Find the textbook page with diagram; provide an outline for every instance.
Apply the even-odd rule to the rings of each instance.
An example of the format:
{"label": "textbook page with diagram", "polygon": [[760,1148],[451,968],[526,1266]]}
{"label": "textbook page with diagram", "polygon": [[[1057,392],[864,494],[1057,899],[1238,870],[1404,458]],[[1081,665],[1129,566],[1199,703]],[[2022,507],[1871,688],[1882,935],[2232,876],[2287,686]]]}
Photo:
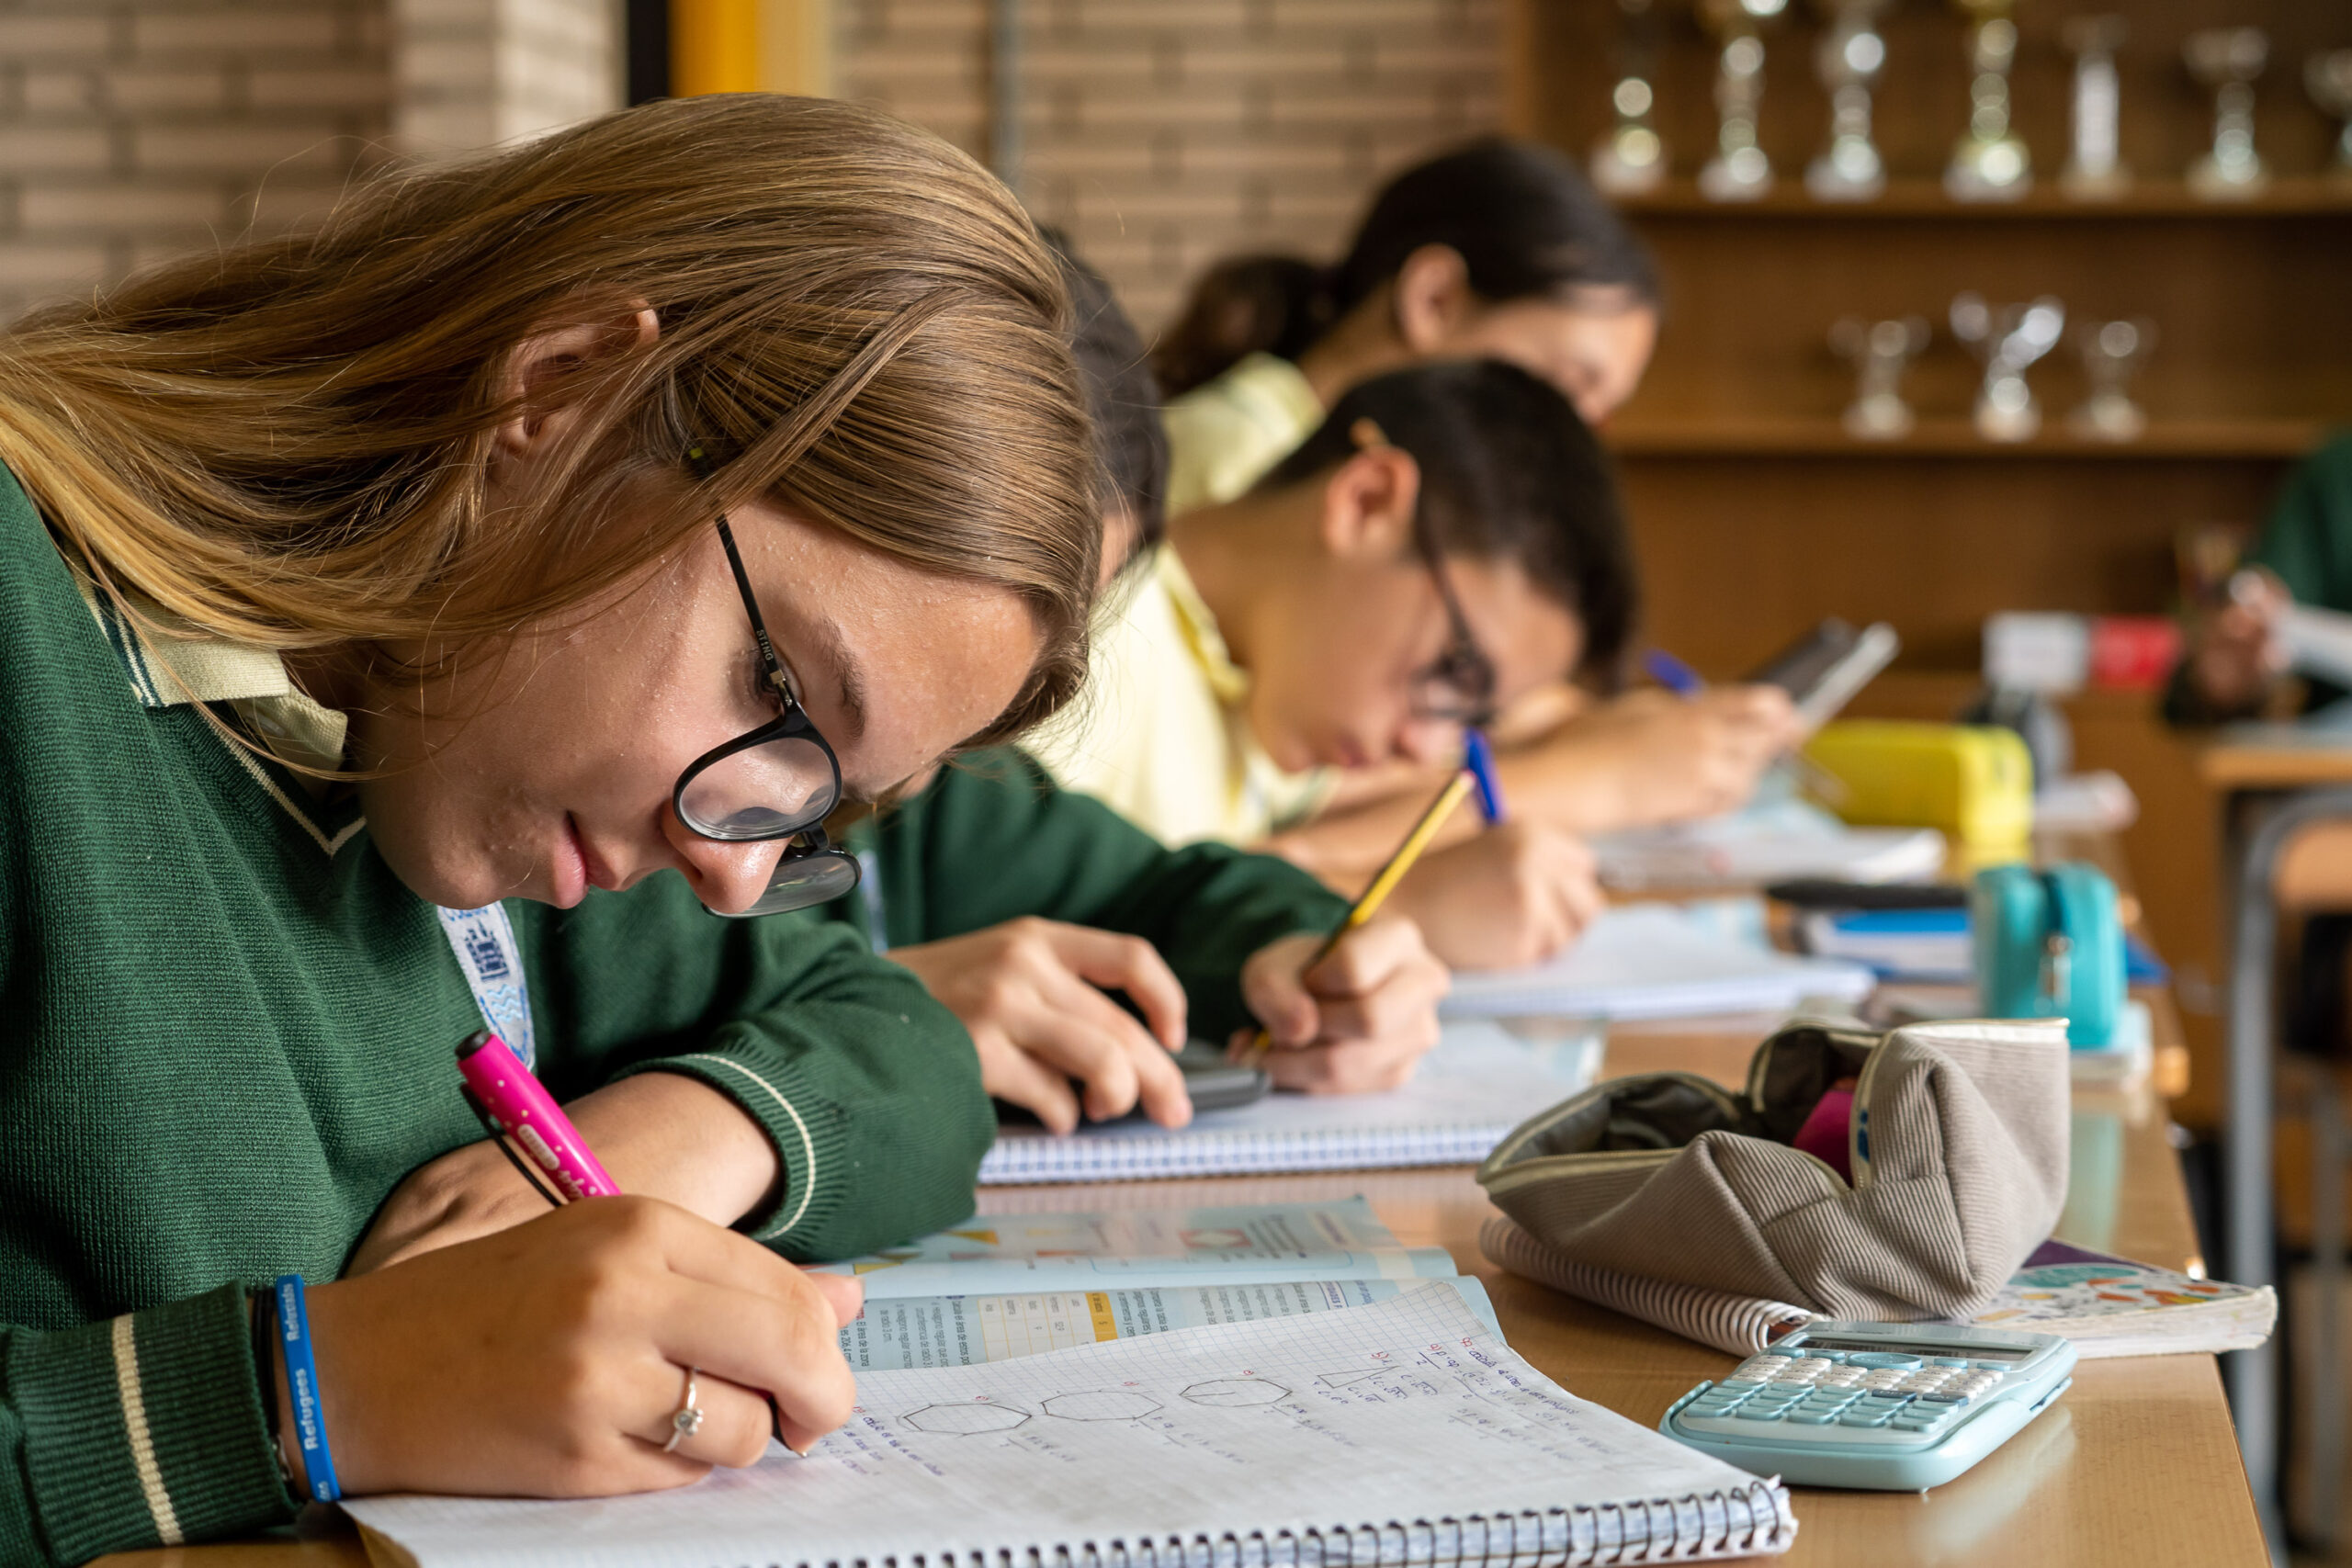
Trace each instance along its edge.
{"label": "textbook page with diagram", "polygon": [[1035,1126],[1005,1124],[978,1170],[983,1185],[1353,1169],[1477,1163],[1524,1118],[1589,1086],[1598,1071],[1600,1051],[1597,1034],[1554,1043],[1530,1043],[1490,1021],[1449,1021],[1440,1043],[1419,1065],[1411,1082],[1390,1092],[1343,1096],[1274,1092],[1247,1106],[1198,1114],[1189,1126],[1170,1130],[1138,1118],[1090,1125],[1060,1137]]}
{"label": "textbook page with diagram", "polygon": [[896,1562],[899,1568],[976,1568],[1005,1562],[1116,1568],[1430,1568],[1733,1557],[1786,1551],[1797,1528],[1786,1491],[1566,1393],[1497,1339],[1451,1289],[1425,1283],[1387,1301],[1340,1312],[1185,1329],[981,1365],[863,1374],[850,1421],[802,1458],[775,1444],[762,1461],[678,1490],[574,1503],[411,1496],[347,1503],[377,1562],[429,1568],[721,1568]]}
{"label": "textbook page with diagram", "polygon": [[1339,1310],[1392,1299],[1413,1279],[1436,1279],[1452,1287],[1499,1337],[1490,1303],[1478,1281],[1457,1277],[1451,1257],[1439,1248],[1404,1248],[1363,1198],[1324,1202],[982,1216],[902,1247],[821,1269],[859,1278],[867,1290],[863,1312],[840,1336],[844,1353],[856,1370],[971,1364],[1179,1328]]}

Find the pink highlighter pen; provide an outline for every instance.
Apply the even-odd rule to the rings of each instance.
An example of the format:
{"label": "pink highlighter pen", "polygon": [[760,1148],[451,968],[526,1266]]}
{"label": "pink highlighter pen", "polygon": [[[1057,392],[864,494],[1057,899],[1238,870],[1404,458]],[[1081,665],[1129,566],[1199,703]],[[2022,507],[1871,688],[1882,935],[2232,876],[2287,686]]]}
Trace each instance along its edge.
{"label": "pink highlighter pen", "polygon": [[499,1036],[485,1029],[471,1035],[457,1048],[457,1057],[466,1097],[492,1136],[525,1178],[557,1207],[591,1197],[620,1195],[620,1190],[557,1103]]}

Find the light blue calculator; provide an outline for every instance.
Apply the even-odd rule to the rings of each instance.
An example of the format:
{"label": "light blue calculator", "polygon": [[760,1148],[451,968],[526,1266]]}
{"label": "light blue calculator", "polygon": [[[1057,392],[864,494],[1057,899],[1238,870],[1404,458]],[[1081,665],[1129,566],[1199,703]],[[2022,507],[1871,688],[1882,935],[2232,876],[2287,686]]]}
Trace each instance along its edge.
{"label": "light blue calculator", "polygon": [[1943,1325],[1814,1321],[1743,1363],[1719,1382],[1703,1382],[1674,1404],[1659,1425],[1665,1435],[1744,1469],[1799,1484],[1862,1489],[1926,1490],[1962,1473],[2019,1430],[2071,1386],[2077,1351],[2065,1337]]}

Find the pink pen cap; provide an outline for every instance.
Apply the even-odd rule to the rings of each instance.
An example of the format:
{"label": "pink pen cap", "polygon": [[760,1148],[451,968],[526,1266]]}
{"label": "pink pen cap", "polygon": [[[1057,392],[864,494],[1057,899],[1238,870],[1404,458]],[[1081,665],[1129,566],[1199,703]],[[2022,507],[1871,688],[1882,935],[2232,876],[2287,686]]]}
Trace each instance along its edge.
{"label": "pink pen cap", "polygon": [[456,1051],[460,1075],[476,1103],[495,1133],[545,1176],[564,1201],[620,1194],[620,1189],[590,1149],[566,1114],[499,1036],[484,1029],[469,1037]]}

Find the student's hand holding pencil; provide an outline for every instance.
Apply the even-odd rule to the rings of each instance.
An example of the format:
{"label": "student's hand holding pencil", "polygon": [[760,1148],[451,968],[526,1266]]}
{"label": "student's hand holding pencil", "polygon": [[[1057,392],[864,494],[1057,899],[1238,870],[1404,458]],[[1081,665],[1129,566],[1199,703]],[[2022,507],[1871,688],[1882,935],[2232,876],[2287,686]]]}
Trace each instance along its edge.
{"label": "student's hand holding pencil", "polygon": [[[1407,918],[1390,914],[1375,916],[1342,935],[1326,956],[1315,959],[1329,939],[1317,933],[1300,933],[1267,945],[1247,961],[1242,973],[1243,998],[1272,1043],[1258,1062],[1281,1088],[1327,1093],[1369,1092],[1395,1088],[1408,1080],[1418,1061],[1438,1042],[1437,1005],[1451,987],[1450,972],[1429,950],[1417,926]],[[1245,1057],[1252,1054],[1257,1030],[1244,1029],[1234,1037],[1234,1050]]]}
{"label": "student's hand holding pencil", "polygon": [[1542,962],[1572,945],[1606,906],[1591,852],[1578,838],[1547,824],[1523,818],[1495,826],[1474,838],[1428,853],[1401,880],[1389,906],[1418,922],[1437,956],[1453,969],[1466,970],[1517,967]]}

